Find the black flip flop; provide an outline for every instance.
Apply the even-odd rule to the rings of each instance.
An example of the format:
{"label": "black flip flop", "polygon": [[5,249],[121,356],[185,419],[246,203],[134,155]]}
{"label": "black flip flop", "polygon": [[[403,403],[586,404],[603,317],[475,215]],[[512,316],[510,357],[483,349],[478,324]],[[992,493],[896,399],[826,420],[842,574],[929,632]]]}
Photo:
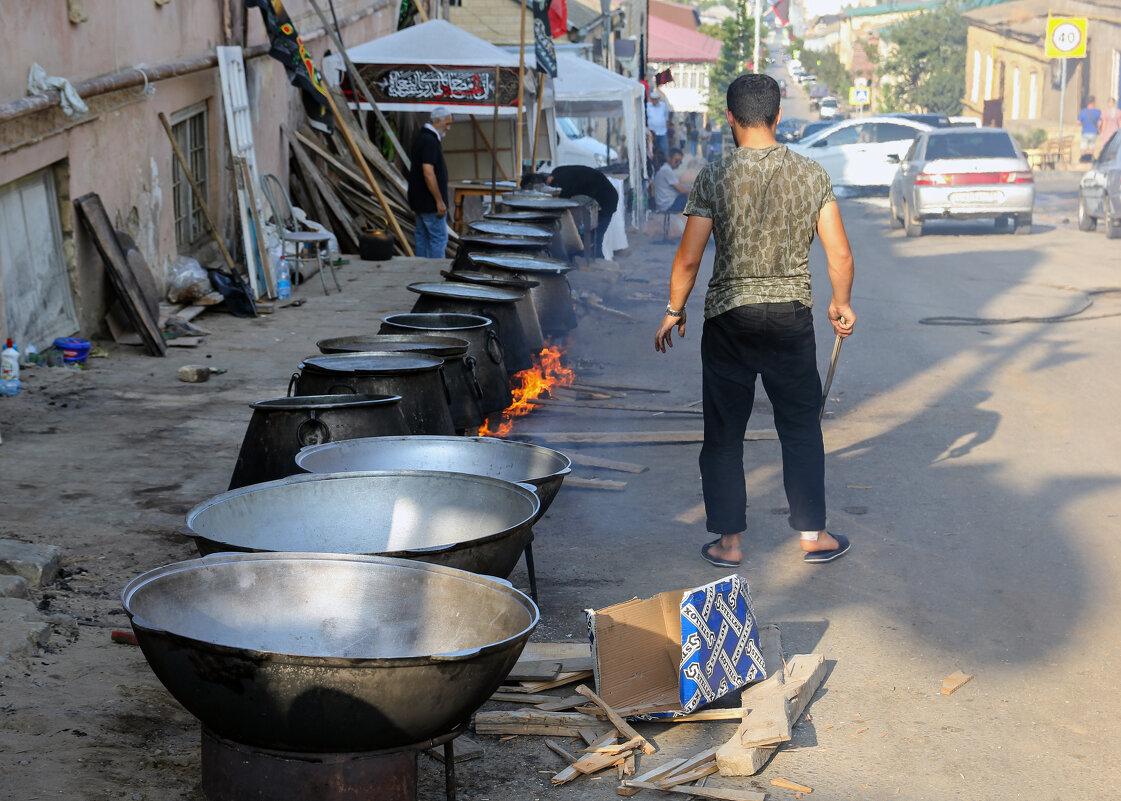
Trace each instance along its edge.
{"label": "black flip flop", "polygon": [[826,564],[839,558],[849,551],[851,547],[850,541],[843,535],[831,535],[838,541],[838,547],[832,550],[828,550],[809,552],[804,553],[803,559],[805,563],[812,564]]}
{"label": "black flip flop", "polygon": [[734,568],[742,566],[740,561],[733,561],[715,556],[710,553],[710,549],[714,546],[720,544],[720,538],[702,546],[701,551],[702,558],[714,566],[725,568]]}

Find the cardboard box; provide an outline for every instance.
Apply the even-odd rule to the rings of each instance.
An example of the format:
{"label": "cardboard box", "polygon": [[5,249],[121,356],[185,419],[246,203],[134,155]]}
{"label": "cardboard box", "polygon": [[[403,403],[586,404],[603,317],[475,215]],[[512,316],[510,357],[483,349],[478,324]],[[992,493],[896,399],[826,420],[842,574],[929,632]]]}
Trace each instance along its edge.
{"label": "cardboard box", "polygon": [[623,715],[680,716],[691,712],[747,684],[766,677],[766,667],[759,645],[759,631],[746,579],[736,574],[701,587],[662,593],[652,598],[631,600],[599,610],[587,610],[592,646],[594,676],[599,696]]}

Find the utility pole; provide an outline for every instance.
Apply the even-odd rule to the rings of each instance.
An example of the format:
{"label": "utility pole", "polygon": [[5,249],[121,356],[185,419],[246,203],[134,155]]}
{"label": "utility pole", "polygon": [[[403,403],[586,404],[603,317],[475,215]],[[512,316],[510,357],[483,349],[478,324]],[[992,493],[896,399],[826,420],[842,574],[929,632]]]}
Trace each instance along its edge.
{"label": "utility pole", "polygon": [[762,73],[760,61],[760,34],[762,11],[762,0],[756,0],[755,5],[754,39],[753,58],[754,73]]}

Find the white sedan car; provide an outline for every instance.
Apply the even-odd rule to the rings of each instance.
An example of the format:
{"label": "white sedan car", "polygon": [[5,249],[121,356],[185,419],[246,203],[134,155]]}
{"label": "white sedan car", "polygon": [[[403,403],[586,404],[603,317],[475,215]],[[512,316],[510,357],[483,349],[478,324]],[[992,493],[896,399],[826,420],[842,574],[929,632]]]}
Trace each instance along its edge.
{"label": "white sedan car", "polygon": [[900,162],[916,136],[925,131],[931,130],[931,126],[903,118],[874,116],[843,121],[789,146],[791,150],[816,160],[825,168],[835,186],[887,186],[891,184]]}

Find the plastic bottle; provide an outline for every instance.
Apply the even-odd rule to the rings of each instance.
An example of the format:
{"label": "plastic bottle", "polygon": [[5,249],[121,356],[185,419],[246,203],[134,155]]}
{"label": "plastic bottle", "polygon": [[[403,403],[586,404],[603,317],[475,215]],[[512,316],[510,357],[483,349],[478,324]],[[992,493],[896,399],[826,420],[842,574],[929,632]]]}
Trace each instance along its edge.
{"label": "plastic bottle", "polygon": [[289,298],[291,294],[291,269],[288,260],[282,258],[277,261],[276,266],[277,296],[281,300]]}
{"label": "plastic bottle", "polygon": [[19,394],[21,386],[19,378],[19,354],[13,343],[12,339],[8,338],[4,349],[0,354],[0,394],[7,395],[15,395]]}

